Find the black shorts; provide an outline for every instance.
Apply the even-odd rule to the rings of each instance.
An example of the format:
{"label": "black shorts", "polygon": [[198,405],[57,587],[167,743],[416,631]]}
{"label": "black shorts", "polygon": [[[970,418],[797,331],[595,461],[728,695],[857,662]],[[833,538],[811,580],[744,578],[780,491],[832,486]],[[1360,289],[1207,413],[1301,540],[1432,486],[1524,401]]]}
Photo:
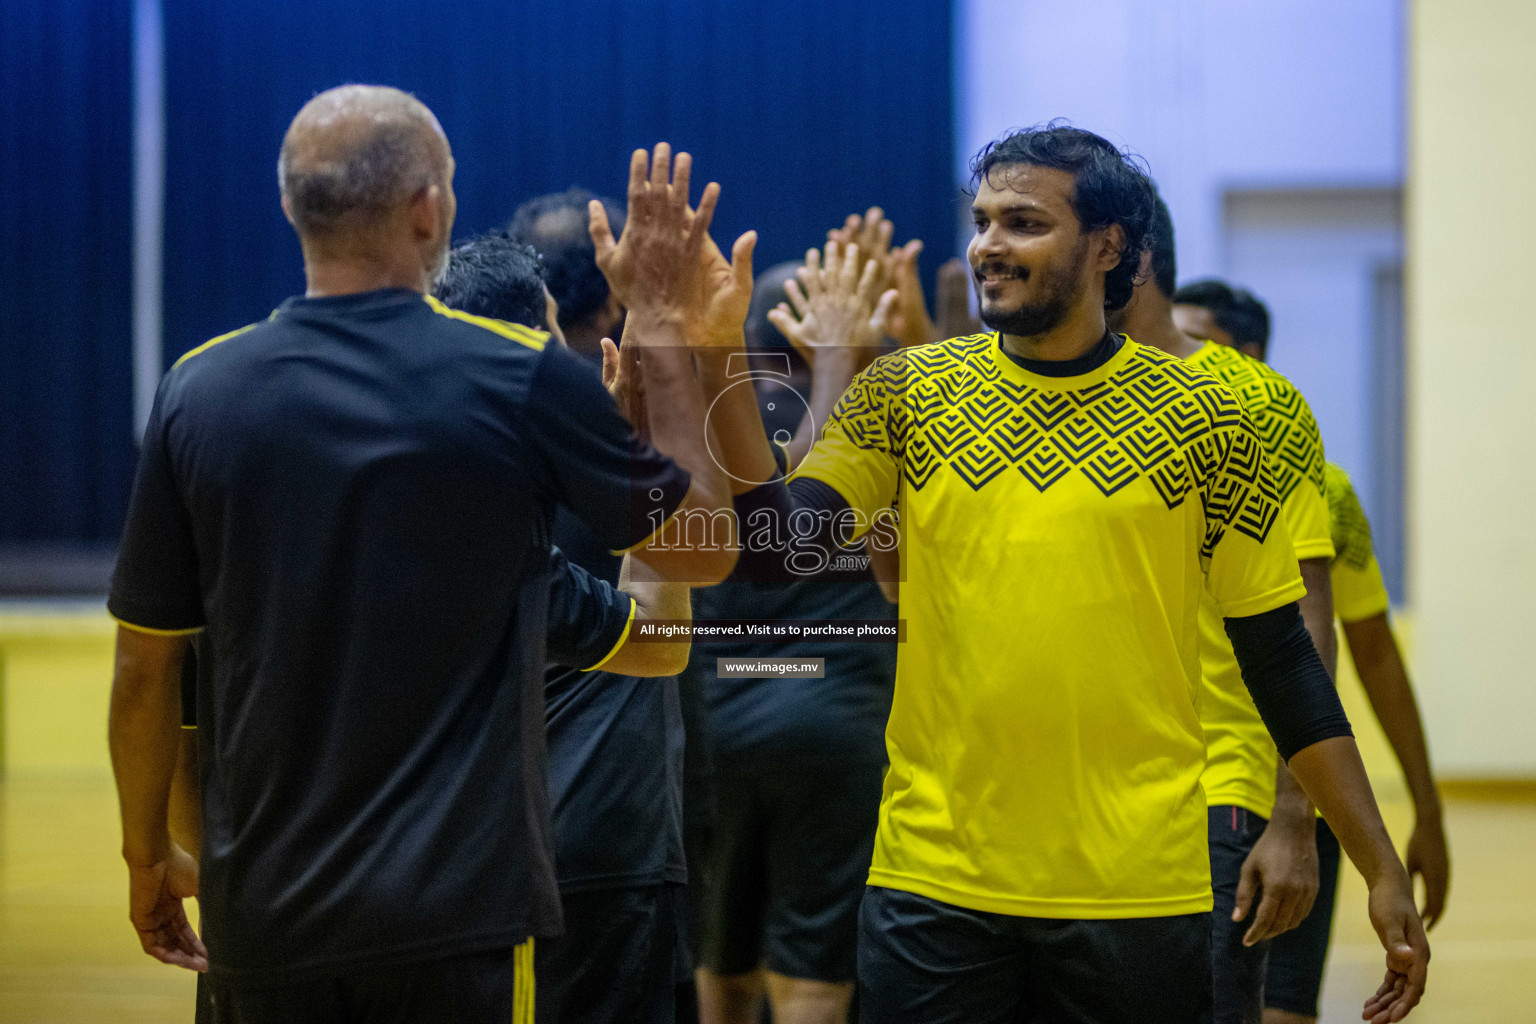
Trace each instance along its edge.
{"label": "black shorts", "polygon": [[1208,837],[1214,899],[1211,923],[1214,1024],[1261,1024],[1269,942],[1262,942],[1250,947],[1243,945],[1243,937],[1253,923],[1260,894],[1256,894],[1247,917],[1238,923],[1231,920],[1243,864],[1267,825],[1267,820],[1245,809],[1229,805],[1208,807]]}
{"label": "black shorts", "polygon": [[673,1024],[675,1018],[675,987],[691,967],[681,946],[678,925],[684,904],[681,885],[666,884],[637,887],[598,889],[561,894],[565,931],[559,938],[538,940],[535,957],[537,984],[536,1021],[541,1024]]}
{"label": "black shorts", "polygon": [[965,909],[904,891],[869,887],[859,916],[858,989],[864,1024],[1208,1024],[1211,1018],[1210,926],[1208,913],[1155,918],[1100,920],[1062,920],[1019,917]]}
{"label": "black shorts", "polygon": [[1318,896],[1310,913],[1296,929],[1281,935],[1271,941],[1265,992],[1265,1007],[1315,1018],[1318,1014],[1318,1004],[1325,966],[1340,875],[1341,853],[1337,837],[1320,817],[1316,828],[1320,882]]}
{"label": "black shorts", "polygon": [[254,982],[212,975],[199,986],[199,1021],[207,1013],[216,1024],[437,1024],[447,1020],[467,1024],[533,1024],[533,955],[530,941],[514,947],[423,962],[354,968],[337,974],[288,982]]}
{"label": "black shorts", "polygon": [[885,767],[878,764],[821,763],[800,765],[717,766],[714,780],[716,816],[706,878],[703,912],[702,965],[720,976],[740,975],[761,967],[788,977],[835,982],[853,982],[859,905],[871,862]]}

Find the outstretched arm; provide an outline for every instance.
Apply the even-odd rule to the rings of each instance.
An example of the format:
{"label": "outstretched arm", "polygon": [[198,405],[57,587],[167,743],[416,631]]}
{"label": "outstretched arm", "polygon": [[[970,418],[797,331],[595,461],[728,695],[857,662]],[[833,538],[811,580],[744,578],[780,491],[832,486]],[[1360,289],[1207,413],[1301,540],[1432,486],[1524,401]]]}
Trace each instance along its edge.
{"label": "outstretched arm", "polygon": [[1355,667],[1373,710],[1401,766],[1415,806],[1416,822],[1406,850],[1406,865],[1410,875],[1421,875],[1425,883],[1425,903],[1423,911],[1426,927],[1433,927],[1443,913],[1449,884],[1450,866],[1439,795],[1433,778],[1421,717],[1406,669],[1386,612],[1343,626]]}
{"label": "outstretched arm", "polygon": [[808,410],[786,450],[790,470],[799,464],[813,445],[821,426],[829,420],[833,409],[855,375],[879,352],[878,347],[898,295],[894,288],[880,293],[880,267],[877,259],[863,259],[859,245],[828,242],[824,255],[814,249],[808,251],[804,265],[784,288],[790,300],[769,311],[768,318],[791,343],[811,367],[812,379]]}
{"label": "outstretched arm", "polygon": [[601,203],[593,200],[589,212],[597,263],[628,312],[626,335],[632,333],[645,367],[646,416],[652,443],[690,473],[692,485],[685,500],[665,526],[633,551],[665,578],[708,584],[724,579],[736,561],[734,548],[683,544],[681,530],[689,515],[731,516],[731,491],[706,442],[704,401],[687,347],[685,326],[719,187],[714,182],[706,187],[696,212],[687,204],[692,158],[683,152],[673,164],[669,144],[659,142],[653,155],[639,149],[632,155],[628,193],[629,215],[622,237],[615,241]]}

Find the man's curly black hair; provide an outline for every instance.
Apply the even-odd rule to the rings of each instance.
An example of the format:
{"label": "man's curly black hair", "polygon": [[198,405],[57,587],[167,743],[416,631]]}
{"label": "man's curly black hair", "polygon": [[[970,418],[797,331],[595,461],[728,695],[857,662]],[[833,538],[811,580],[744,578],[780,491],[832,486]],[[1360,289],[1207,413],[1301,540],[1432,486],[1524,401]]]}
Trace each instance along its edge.
{"label": "man's curly black hair", "polygon": [[992,171],[1014,165],[1049,167],[1071,173],[1075,183],[1071,203],[1084,233],[1119,224],[1125,235],[1125,244],[1119,264],[1107,273],[1105,283],[1105,305],[1110,311],[1122,308],[1129,302],[1138,274],[1141,253],[1150,246],[1154,230],[1156,190],[1139,160],[1095,133],[1071,126],[1060,119],[1048,123],[1014,131],[987,144],[971,162],[971,189],[991,178]]}
{"label": "man's curly black hair", "polygon": [[542,263],[539,255],[531,246],[515,241],[506,232],[490,232],[468,240],[451,250],[445,272],[434,287],[435,296],[448,306],[466,312],[540,329],[548,328]]}

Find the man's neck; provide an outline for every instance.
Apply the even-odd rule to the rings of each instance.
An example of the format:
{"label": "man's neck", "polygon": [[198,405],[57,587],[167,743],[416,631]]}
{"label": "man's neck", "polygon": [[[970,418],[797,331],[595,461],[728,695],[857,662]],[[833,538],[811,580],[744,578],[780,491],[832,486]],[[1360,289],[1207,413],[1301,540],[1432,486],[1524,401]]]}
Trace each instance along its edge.
{"label": "man's neck", "polygon": [[413,273],[400,268],[391,271],[370,265],[350,265],[341,263],[311,264],[306,264],[306,297],[313,298],[354,294],[387,289],[404,289],[424,293],[427,289],[426,277],[418,267]]}
{"label": "man's neck", "polygon": [[1137,291],[1119,327],[1121,331],[1138,343],[1156,348],[1179,359],[1188,359],[1202,348],[1202,343],[1179,330],[1172,317],[1172,305],[1150,284],[1143,284]]}
{"label": "man's neck", "polygon": [[1102,310],[1091,308],[1077,309],[1056,327],[1039,335],[1026,336],[1003,333],[1001,337],[1002,346],[1009,353],[1028,360],[1057,362],[1077,359],[1087,354],[1105,336],[1106,328]]}
{"label": "man's neck", "polygon": [[306,296],[312,298],[355,294],[385,289],[403,289],[426,293],[431,283],[422,264],[420,253],[412,247],[389,244],[388,240],[371,238],[300,239],[305,258]]}

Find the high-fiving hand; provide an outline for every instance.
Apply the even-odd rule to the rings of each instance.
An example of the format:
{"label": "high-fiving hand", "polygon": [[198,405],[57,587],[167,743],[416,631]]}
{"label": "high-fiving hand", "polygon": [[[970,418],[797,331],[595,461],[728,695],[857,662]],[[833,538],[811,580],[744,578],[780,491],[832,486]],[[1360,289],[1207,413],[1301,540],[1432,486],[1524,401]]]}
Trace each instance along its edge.
{"label": "high-fiving hand", "polygon": [[893,226],[879,206],[871,207],[864,215],[850,214],[841,228],[830,229],[827,239],[845,245],[857,244],[865,255],[878,261],[880,266],[878,288],[894,287],[899,294],[890,316],[887,330],[904,347],[925,344],[941,339],[927,311],[917,260],[923,248],[923,241],[915,239],[892,249]]}
{"label": "high-fiving hand", "polygon": [[899,294],[893,288],[880,293],[882,275],[878,259],[862,259],[859,245],[828,241],[824,256],[814,248],[808,251],[805,264],[797,272],[797,279],[786,282],[785,291],[791,301],[779,304],[767,314],[772,323],[814,368],[818,353],[830,350],[859,351],[864,362],[875,354]]}
{"label": "high-fiving hand", "polygon": [[688,202],[692,157],[684,151],[673,160],[669,144],[662,142],[649,154],[641,149],[632,154],[628,192],[628,217],[622,235],[616,242],[601,202],[594,201],[589,205],[590,227],[597,262],[615,295],[633,313],[679,318],[690,344],[713,345],[739,340],[752,296],[752,255],[757,235],[750,231],[737,238],[728,262],[708,232],[720,191],[718,183],[707,184],[695,209]]}
{"label": "high-fiving hand", "polygon": [[691,156],[681,152],[673,162],[669,144],[660,142],[652,155],[641,149],[632,153],[628,189],[628,214],[623,234],[616,242],[602,204],[595,199],[589,206],[590,228],[597,263],[620,302],[632,312],[681,315],[692,296],[710,222],[719,193],[718,183],[707,184],[696,211],[688,206]]}

